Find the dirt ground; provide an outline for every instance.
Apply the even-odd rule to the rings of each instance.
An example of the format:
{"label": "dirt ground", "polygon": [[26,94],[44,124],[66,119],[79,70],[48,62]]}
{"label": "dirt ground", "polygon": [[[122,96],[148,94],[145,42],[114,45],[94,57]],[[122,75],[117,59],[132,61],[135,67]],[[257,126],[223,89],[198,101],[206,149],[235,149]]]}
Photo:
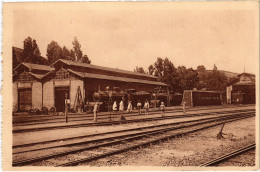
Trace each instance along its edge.
{"label": "dirt ground", "polygon": [[185,136],[181,138],[174,139],[155,145],[145,148],[141,148],[135,151],[131,152],[124,153],[121,159],[115,158],[110,161],[105,163],[101,161],[98,161],[89,165],[93,166],[126,166],[171,166],[175,167],[182,166],[198,166],[203,163],[233,151],[238,148],[251,144],[255,142],[255,116],[250,118],[241,120],[230,123],[228,123],[224,126],[223,133],[225,133],[224,139],[218,140],[216,137],[222,126],[217,126],[213,128],[209,129]]}

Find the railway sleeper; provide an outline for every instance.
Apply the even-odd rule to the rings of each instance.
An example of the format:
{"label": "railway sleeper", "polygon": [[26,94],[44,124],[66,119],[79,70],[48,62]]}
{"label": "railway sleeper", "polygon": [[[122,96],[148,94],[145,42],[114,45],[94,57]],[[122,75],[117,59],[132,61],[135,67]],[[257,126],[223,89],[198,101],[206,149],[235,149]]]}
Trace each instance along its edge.
{"label": "railway sleeper", "polygon": [[[164,137],[147,142],[136,145],[131,146],[120,150],[108,152],[102,155],[98,156],[90,157],[76,161],[63,164],[57,165],[60,166],[72,166],[77,165],[81,163],[85,163],[88,162],[101,158],[108,156],[114,155],[119,153],[126,152],[126,151],[142,147],[147,146],[151,144],[160,142],[161,141],[167,140],[169,138],[173,138],[178,135],[184,136],[183,135],[183,133],[178,133],[180,134],[175,134],[170,136]],[[186,132],[185,134],[187,134],[195,132],[206,129],[219,125],[220,125],[227,122],[227,121],[225,122],[220,122],[216,124],[209,126],[204,127],[197,129]],[[229,121],[230,122],[237,120],[238,119],[234,119]]]}
{"label": "railway sleeper", "polygon": [[[114,137],[102,138],[102,139],[89,141],[81,142],[70,144],[65,145],[53,146],[55,147],[70,146],[80,145],[94,142],[101,141],[106,141],[108,139],[115,139],[113,140],[118,141],[119,138],[120,140],[120,136],[116,136]],[[194,125],[199,125],[200,123],[196,124],[181,126],[170,128],[163,129],[161,132],[161,134],[166,134],[163,132],[175,129],[180,129],[186,127],[188,127]],[[149,132],[145,132],[145,134],[152,133],[154,132],[152,131],[147,131]],[[135,133],[133,134],[127,135],[130,136],[134,136],[139,134],[137,133],[136,135]],[[143,137],[148,137],[148,135],[143,135]],[[222,118],[220,117],[219,116],[220,120],[224,118],[222,116]],[[126,136],[121,136],[121,138],[125,137]],[[42,150],[40,149],[35,149],[38,150]],[[157,130],[157,134],[159,133]],[[29,149],[27,152],[30,151]],[[52,146],[51,148],[53,148]],[[150,135],[149,136],[150,138]]]}
{"label": "railway sleeper", "polygon": [[[67,151],[63,152],[50,155],[42,156],[43,157],[38,157],[28,160],[24,160],[16,162],[13,162],[13,166],[17,166],[22,165],[29,164],[33,162],[36,162],[42,160],[48,159],[53,157],[65,155],[74,153],[87,150],[89,149],[98,148],[98,147],[112,145],[119,142],[122,143],[124,141],[129,141],[133,140],[137,138],[143,137],[145,135],[140,135],[132,138],[128,138],[124,140],[114,141],[107,143],[93,146],[84,148],[83,149],[79,149],[71,151]],[[171,136],[166,136],[168,137],[164,137],[164,138],[168,138]],[[170,137],[175,137],[176,135],[172,136]],[[152,134],[154,133],[149,133]],[[163,140],[165,139],[160,139]]]}

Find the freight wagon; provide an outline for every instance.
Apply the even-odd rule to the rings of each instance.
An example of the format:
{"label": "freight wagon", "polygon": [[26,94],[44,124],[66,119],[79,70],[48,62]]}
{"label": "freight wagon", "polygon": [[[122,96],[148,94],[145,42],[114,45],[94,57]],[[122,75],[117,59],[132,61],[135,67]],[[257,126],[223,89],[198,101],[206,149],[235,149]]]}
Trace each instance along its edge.
{"label": "freight wagon", "polygon": [[199,106],[216,105],[221,105],[220,93],[216,91],[212,91],[196,90],[185,90],[183,94],[183,99],[186,103],[186,106]]}

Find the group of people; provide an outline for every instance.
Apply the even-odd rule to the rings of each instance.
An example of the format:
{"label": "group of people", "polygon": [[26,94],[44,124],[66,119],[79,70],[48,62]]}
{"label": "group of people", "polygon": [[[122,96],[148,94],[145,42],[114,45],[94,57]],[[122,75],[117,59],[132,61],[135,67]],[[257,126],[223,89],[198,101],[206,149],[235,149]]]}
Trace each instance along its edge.
{"label": "group of people", "polygon": [[[119,104],[119,109],[118,109],[117,108],[117,103],[115,100],[112,107],[112,109],[115,113],[117,110],[119,110],[119,112],[123,112],[124,110],[124,103],[122,99]],[[130,113],[134,110],[133,109],[132,101],[129,101],[127,108],[127,112]],[[144,104],[145,114],[148,115],[149,105],[149,103],[147,99]],[[141,114],[141,110],[142,104],[140,100],[139,99],[137,104],[138,114]]]}
{"label": "group of people", "polygon": [[[122,114],[121,119],[126,119],[123,116],[124,107],[124,103],[123,99],[122,99],[119,104],[119,109],[116,108],[118,108],[117,103],[115,100],[112,107],[113,112],[116,113],[118,109]],[[145,115],[148,115],[149,107],[150,107],[149,102],[146,98],[143,108],[145,111]],[[161,116],[164,117],[165,117],[165,111],[166,107],[162,101],[159,107],[159,108],[161,112]],[[94,121],[97,121],[97,113],[99,104],[97,101],[94,106],[93,113],[94,111]],[[137,105],[138,114],[140,115],[141,114],[142,104],[140,100],[138,100]],[[133,106],[131,101],[129,101],[127,108],[127,112],[130,113],[133,111]],[[183,110],[183,114],[186,114],[186,102],[184,101],[182,102]]]}
{"label": "group of people", "polygon": [[[115,100],[112,107],[112,111],[115,113],[119,110],[119,112],[123,113],[122,114],[121,118],[125,118],[123,116],[124,108],[125,110],[124,105],[124,103],[123,99],[122,99],[119,104],[119,109],[118,108],[117,103]],[[149,101],[146,99],[144,103],[143,109],[145,110],[145,115],[148,115],[149,107],[150,109]],[[94,121],[97,121],[98,102],[96,102],[94,106],[93,113],[94,111]],[[165,108],[166,108],[163,101],[162,103],[161,101],[161,104],[159,108],[161,110],[161,114],[163,118],[165,115]],[[134,110],[133,109],[132,101],[129,101],[127,108],[127,112],[130,113]],[[138,114],[140,115],[141,114],[142,104],[140,100],[138,100],[137,105]]]}

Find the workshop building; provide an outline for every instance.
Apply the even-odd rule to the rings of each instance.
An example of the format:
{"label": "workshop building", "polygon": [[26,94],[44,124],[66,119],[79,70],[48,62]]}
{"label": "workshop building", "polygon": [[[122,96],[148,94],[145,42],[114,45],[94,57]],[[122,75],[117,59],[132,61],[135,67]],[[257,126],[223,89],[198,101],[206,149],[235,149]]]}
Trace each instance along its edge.
{"label": "workshop building", "polygon": [[13,105],[14,111],[26,111],[33,107],[41,109],[43,106],[43,84],[42,79],[49,73],[55,69],[49,66],[36,64],[26,63],[21,63],[14,69],[13,76]]}
{"label": "workshop building", "polygon": [[71,106],[73,106],[76,101],[76,97],[79,90],[83,100],[92,100],[94,92],[98,90],[105,91],[107,87],[114,88],[116,87],[123,91],[130,89],[134,89],[138,91],[143,91],[151,93],[158,87],[167,91],[167,85],[161,82],[157,82],[158,78],[154,76],[146,74],[118,69],[116,69],[89,64],[82,63],[63,59],[60,59],[50,66],[24,63],[15,68],[13,78],[13,104],[17,109],[19,111],[23,111],[28,110],[32,107],[40,108],[45,107],[49,108],[55,107],[57,111],[64,111],[65,94],[67,94],[69,99],[71,100]]}
{"label": "workshop building", "polygon": [[256,95],[255,94],[255,75],[253,74],[247,73],[243,73],[237,76],[239,77],[235,80],[229,83],[226,90],[227,94],[227,102],[230,104],[254,104],[255,102]]}

